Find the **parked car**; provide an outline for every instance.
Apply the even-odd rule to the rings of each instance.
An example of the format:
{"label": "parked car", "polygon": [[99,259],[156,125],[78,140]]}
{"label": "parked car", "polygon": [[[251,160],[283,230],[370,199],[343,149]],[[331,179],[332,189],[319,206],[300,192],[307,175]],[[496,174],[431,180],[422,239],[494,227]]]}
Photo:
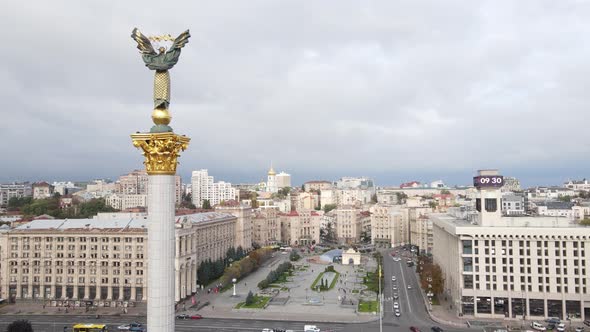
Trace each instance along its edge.
{"label": "parked car", "polygon": [[394,293],[393,296],[393,298],[397,300],[399,297],[398,293]]}
{"label": "parked car", "polygon": [[411,326],[410,329],[410,331],[415,332],[420,332],[420,331],[417,327]]}
{"label": "parked car", "polygon": [[544,331],[547,329],[542,324],[535,321],[530,324],[530,327],[534,329],[535,330],[540,331]]}
{"label": "parked car", "polygon": [[590,326],[590,320],[585,320],[584,323],[585,325]]}
{"label": "parked car", "polygon": [[584,327],[576,327],[575,330],[575,332],[583,332],[584,331]]}
{"label": "parked car", "polygon": [[395,311],[395,315],[396,317],[400,317],[401,315],[401,313],[399,309],[396,309]]}
{"label": "parked car", "polygon": [[552,330],[556,329],[556,325],[552,323],[551,323],[547,325],[547,330]]}
{"label": "parked car", "polygon": [[408,289],[412,289],[412,286],[410,285],[407,286]]}
{"label": "parked car", "polygon": [[562,332],[566,330],[566,325],[562,323],[561,323],[557,325],[556,330],[560,332]]}
{"label": "parked car", "polygon": [[396,309],[399,309],[399,303],[398,302],[394,302],[393,306],[395,310]]}
{"label": "parked car", "polygon": [[550,317],[546,319],[545,322],[550,323],[556,324],[560,324],[561,322],[561,320],[559,318],[555,317]]}
{"label": "parked car", "polygon": [[396,281],[396,277],[394,276],[392,276],[392,281]]}
{"label": "parked car", "polygon": [[191,316],[190,317],[191,320],[196,320],[204,318],[199,314],[195,314]]}
{"label": "parked car", "polygon": [[430,329],[434,332],[443,332],[443,329],[437,326],[434,326]]}
{"label": "parked car", "polygon": [[177,319],[188,319],[191,317],[187,314],[179,314],[181,315],[177,315],[176,318]]}

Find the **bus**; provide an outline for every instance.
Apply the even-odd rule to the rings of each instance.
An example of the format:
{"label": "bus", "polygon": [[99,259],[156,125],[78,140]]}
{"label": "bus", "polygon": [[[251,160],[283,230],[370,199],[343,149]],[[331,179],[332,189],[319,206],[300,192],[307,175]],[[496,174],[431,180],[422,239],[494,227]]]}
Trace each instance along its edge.
{"label": "bus", "polygon": [[83,324],[77,324],[73,326],[73,332],[107,332],[108,328],[106,324],[100,324],[87,323]]}

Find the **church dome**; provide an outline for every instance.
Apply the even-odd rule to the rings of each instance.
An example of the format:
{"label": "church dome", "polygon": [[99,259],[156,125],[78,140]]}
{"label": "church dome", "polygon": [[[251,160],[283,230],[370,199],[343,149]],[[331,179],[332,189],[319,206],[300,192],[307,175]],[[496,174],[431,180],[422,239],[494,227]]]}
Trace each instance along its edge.
{"label": "church dome", "polygon": [[268,170],[268,174],[269,176],[273,175],[272,176],[276,175],[276,173],[273,168],[272,165],[269,171]]}

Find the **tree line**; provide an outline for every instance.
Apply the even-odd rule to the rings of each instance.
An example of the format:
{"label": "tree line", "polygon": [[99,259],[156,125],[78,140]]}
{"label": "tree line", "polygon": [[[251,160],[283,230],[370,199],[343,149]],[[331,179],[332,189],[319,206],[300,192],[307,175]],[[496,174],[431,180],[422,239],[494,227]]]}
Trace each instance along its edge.
{"label": "tree line", "polygon": [[96,215],[100,212],[116,212],[118,210],[106,204],[105,198],[97,198],[91,199],[85,202],[80,202],[73,200],[72,206],[60,208],[60,201],[61,195],[57,193],[50,198],[38,199],[35,200],[31,197],[13,197],[9,199],[7,207],[8,211],[19,211],[26,216],[36,216],[46,214],[59,219],[74,218],[89,218]]}
{"label": "tree line", "polygon": [[264,289],[268,287],[280,278],[282,274],[288,271],[293,268],[293,265],[289,262],[282,262],[275,270],[271,270],[265,279],[259,282],[257,286],[261,289]]}

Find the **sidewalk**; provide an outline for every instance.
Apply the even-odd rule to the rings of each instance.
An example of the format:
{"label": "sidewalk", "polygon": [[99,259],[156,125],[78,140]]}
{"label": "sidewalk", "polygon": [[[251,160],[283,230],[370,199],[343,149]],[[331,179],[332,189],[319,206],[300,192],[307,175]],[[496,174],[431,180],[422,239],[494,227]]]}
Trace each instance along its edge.
{"label": "sidewalk", "polygon": [[8,304],[0,308],[0,314],[5,315],[69,315],[76,316],[83,315],[94,316],[98,314],[102,316],[141,317],[145,317],[146,315],[147,308],[145,303],[136,303],[136,307],[91,307],[87,312],[85,307],[52,307],[43,304],[43,301],[34,301],[19,301],[14,304]]}

